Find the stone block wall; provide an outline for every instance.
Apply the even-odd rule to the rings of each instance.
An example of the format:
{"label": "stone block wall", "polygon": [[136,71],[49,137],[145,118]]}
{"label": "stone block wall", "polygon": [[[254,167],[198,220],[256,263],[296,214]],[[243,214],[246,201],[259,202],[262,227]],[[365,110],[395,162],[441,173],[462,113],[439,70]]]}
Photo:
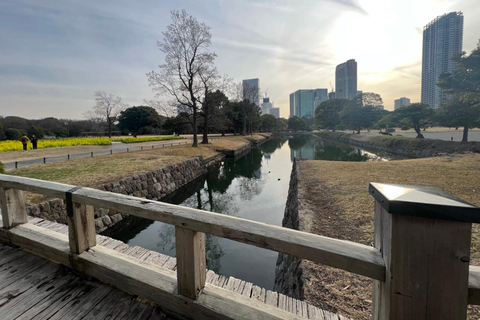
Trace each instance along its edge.
{"label": "stone block wall", "polygon": [[[157,170],[121,179],[121,180],[101,185],[97,187],[100,190],[107,191],[154,200],[159,200],[176,190],[199,177],[207,173],[207,167],[201,157],[195,157]],[[34,205],[28,206],[27,211],[29,215],[56,222],[66,224],[67,222],[66,209],[64,201],[60,199],[53,199]],[[126,217],[126,215],[112,210],[97,208],[95,210],[95,224],[97,233],[101,232],[112,226]]]}

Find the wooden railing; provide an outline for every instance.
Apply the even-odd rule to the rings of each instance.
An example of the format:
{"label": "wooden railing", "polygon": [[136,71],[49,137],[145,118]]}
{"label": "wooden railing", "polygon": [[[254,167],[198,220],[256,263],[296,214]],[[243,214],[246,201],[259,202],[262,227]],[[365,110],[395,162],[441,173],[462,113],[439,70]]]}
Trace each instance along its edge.
{"label": "wooden railing", "polygon": [[[236,295],[206,284],[205,233],[292,255],[368,277],[374,279],[373,319],[465,319],[467,303],[480,304],[480,271],[476,266],[469,269],[471,222],[480,222],[480,209],[438,192],[414,187],[371,184],[370,191],[376,200],[375,213],[375,247],[321,236],[224,215],[94,189],[0,174],[0,190],[4,228],[0,231],[0,240],[6,241],[123,289],[158,303],[175,314],[194,319],[298,319],[298,317],[257,302],[247,301]],[[94,206],[175,225],[177,268],[176,278],[170,271],[150,268],[96,245],[93,210]],[[28,224],[22,190],[63,199],[66,203],[69,229],[68,239]]]}

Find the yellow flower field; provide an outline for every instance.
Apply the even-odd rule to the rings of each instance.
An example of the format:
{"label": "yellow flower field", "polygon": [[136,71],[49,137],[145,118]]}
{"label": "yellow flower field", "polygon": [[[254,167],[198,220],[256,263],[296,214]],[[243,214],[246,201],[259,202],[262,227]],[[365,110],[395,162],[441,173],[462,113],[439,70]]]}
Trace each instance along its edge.
{"label": "yellow flower field", "polygon": [[[51,139],[39,140],[37,145],[38,149],[46,148],[50,148],[70,146],[91,145],[110,145],[112,141],[108,138],[67,138],[63,139]],[[0,152],[12,151],[23,150],[22,142],[18,141],[12,140],[5,141],[0,141]],[[32,149],[32,145],[29,141],[28,145],[28,149]]]}

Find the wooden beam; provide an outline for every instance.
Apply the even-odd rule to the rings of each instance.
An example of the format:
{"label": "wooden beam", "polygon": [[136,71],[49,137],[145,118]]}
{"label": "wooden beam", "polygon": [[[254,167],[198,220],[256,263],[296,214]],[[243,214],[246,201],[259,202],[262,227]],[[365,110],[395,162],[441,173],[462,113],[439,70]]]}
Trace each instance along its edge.
{"label": "wooden beam", "polygon": [[2,187],[0,190],[1,207],[2,213],[3,227],[8,229],[12,228],[16,226],[27,222],[27,216],[24,197],[23,191],[19,190]]}
{"label": "wooden beam", "polygon": [[68,214],[69,240],[69,245],[72,252],[78,254],[83,252],[96,245],[96,237],[94,217],[94,207],[88,205],[73,203],[71,210],[73,210],[72,215]]}
{"label": "wooden beam", "polygon": [[73,201],[90,205],[96,207],[110,209],[127,214],[144,218],[163,222],[187,229],[214,235],[272,250],[289,254],[338,268],[378,280],[385,280],[385,265],[379,249],[353,242],[320,236],[299,231],[270,225],[245,219],[189,208],[123,195],[83,187],[72,195]]}
{"label": "wooden beam", "polygon": [[480,266],[476,266],[470,265],[469,270],[468,291],[468,303],[474,305],[480,305]]}
{"label": "wooden beam", "polygon": [[3,174],[0,174],[0,184],[2,187],[27,191],[34,193],[37,193],[61,199],[65,199],[65,192],[73,188],[75,186],[70,185],[36,179],[15,176]]}
{"label": "wooden beam", "polygon": [[220,288],[207,284],[196,301],[177,294],[177,281],[175,272],[167,269],[147,267],[140,262],[126,255],[105,247],[97,246],[79,255],[70,252],[67,236],[39,227],[29,224],[24,224],[10,230],[0,229],[0,240],[20,247],[37,255],[73,268],[78,272],[91,276],[120,289],[158,304],[167,312],[188,319],[203,320],[214,319],[223,320],[227,319],[248,320],[254,319],[271,320],[299,320],[304,319],[289,312]]}
{"label": "wooden beam", "polygon": [[175,231],[176,255],[177,267],[178,293],[192,299],[196,299],[205,285],[206,275],[205,237],[204,233],[194,231],[176,226]]}
{"label": "wooden beam", "polygon": [[459,319],[466,319],[468,296],[468,265],[470,253],[471,229],[471,223],[427,218],[388,213],[377,200],[375,207],[375,246],[382,251],[386,266],[386,278],[384,282],[374,280],[373,305],[373,320],[403,320],[414,319],[423,320],[434,319],[438,320]]}

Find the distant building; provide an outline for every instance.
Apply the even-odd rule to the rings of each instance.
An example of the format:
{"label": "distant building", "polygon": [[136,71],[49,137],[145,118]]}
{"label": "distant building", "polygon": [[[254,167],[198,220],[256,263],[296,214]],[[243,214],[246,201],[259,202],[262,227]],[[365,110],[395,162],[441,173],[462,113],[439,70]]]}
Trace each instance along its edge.
{"label": "distant building", "polygon": [[335,92],[336,98],[353,99],[357,94],[357,63],[354,59],[350,59],[344,63],[340,64],[336,67],[335,78]]}
{"label": "distant building", "polygon": [[452,72],[455,68],[455,63],[451,60],[454,55],[462,52],[464,15],[460,12],[452,12],[438,17],[424,27],[423,34],[422,80],[421,95],[421,102],[435,109],[439,107],[446,96],[437,85],[439,75],[444,72]]}
{"label": "distant building", "polygon": [[395,110],[403,106],[407,106],[411,104],[410,99],[405,97],[401,97],[401,98],[394,100],[394,110]]}
{"label": "distant building", "polygon": [[270,110],[270,114],[274,115],[277,119],[280,118],[280,108],[271,108]]}
{"label": "distant building", "polygon": [[270,101],[269,97],[265,97],[264,96],[263,101],[260,107],[261,109],[261,114],[270,114],[270,111],[273,107],[273,103],[271,102]]}
{"label": "distant building", "polygon": [[328,99],[335,99],[336,97],[335,91],[331,91],[333,92],[328,93]]}
{"label": "distant building", "polygon": [[315,108],[322,102],[328,99],[328,89],[302,89],[290,94],[290,117],[297,116],[301,118],[305,116],[314,116]]}
{"label": "distant building", "polygon": [[248,101],[255,103],[259,108],[260,104],[260,96],[259,94],[260,86],[258,77],[253,79],[247,79],[242,81],[243,97],[244,100],[250,100]]}

